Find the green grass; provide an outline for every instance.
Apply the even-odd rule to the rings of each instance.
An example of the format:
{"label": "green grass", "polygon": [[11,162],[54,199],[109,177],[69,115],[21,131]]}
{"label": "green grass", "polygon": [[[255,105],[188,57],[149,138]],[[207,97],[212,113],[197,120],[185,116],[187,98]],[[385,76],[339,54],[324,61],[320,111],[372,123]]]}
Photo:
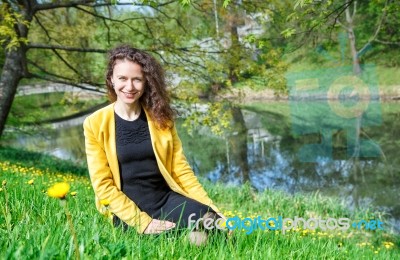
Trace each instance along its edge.
{"label": "green grass", "polygon": [[[94,204],[94,195],[87,176],[81,176],[81,170],[77,170],[77,166],[65,162],[62,170],[56,167],[58,160],[28,153],[25,157],[21,151],[18,156],[22,156],[21,162],[15,160],[15,149],[7,152],[8,148],[0,148],[0,180],[8,183],[2,186],[0,193],[0,259],[63,259],[74,258],[74,245],[64,210],[58,200],[47,196],[46,191],[53,183],[64,181],[71,185],[70,192],[77,192],[75,196],[68,194],[66,199],[79,244],[79,253],[82,259],[112,259],[116,258],[137,259],[270,259],[288,258],[293,259],[345,259],[349,258],[360,259],[395,259],[400,257],[400,238],[386,231],[360,231],[353,229],[340,233],[332,232],[293,230],[284,234],[278,231],[254,231],[250,236],[241,231],[235,231],[233,237],[227,240],[223,235],[214,235],[205,247],[192,246],[187,240],[185,234],[178,235],[174,234],[157,236],[139,235],[132,230],[123,233],[120,229],[114,229],[108,221],[96,211]],[[380,214],[367,209],[351,212],[344,207],[344,203],[335,199],[324,197],[316,193],[312,195],[291,195],[278,191],[268,190],[262,193],[255,193],[248,184],[241,187],[228,187],[221,184],[212,184],[202,180],[209,194],[228,216],[254,217],[259,215],[264,218],[281,216],[288,217],[301,216],[307,218],[318,216],[322,218],[335,217],[347,217],[353,219],[369,219],[380,218]]]}

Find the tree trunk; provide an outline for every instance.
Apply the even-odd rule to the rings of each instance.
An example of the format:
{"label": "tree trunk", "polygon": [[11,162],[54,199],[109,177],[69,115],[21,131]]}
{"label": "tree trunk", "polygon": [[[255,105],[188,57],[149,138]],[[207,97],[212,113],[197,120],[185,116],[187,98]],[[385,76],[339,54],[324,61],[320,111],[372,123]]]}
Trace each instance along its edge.
{"label": "tree trunk", "polygon": [[25,57],[25,52],[23,48],[18,48],[17,50],[13,50],[6,53],[5,62],[2,71],[0,82],[0,137],[4,129],[5,125],[14,97],[16,93],[17,87],[20,80],[23,76]]}
{"label": "tree trunk", "polygon": [[352,27],[348,29],[348,35],[350,44],[351,54],[352,56],[353,72],[356,76],[357,75],[361,74],[361,68],[356,47],[356,41],[353,29]]}
{"label": "tree trunk", "polygon": [[[235,173],[237,178],[242,176],[242,181],[245,182],[250,181],[249,174],[248,156],[247,141],[247,130],[244,119],[243,115],[240,108],[235,104],[231,104],[231,109],[232,117],[234,124],[233,130],[238,132],[237,135],[229,136],[229,142],[231,145],[231,158],[232,164],[236,164],[239,168],[239,172]],[[240,61],[240,46],[238,30],[239,23],[242,15],[238,12],[238,7],[233,7],[231,10],[233,14],[230,20],[230,25],[229,23],[230,30],[231,46],[229,52],[230,52],[229,71],[229,78],[232,85],[233,85],[239,81],[238,72],[239,69],[237,67]],[[240,1],[237,1],[237,4],[240,4]]]}
{"label": "tree trunk", "polygon": [[238,9],[239,8],[234,6],[230,8],[231,14],[231,15],[229,19],[229,24],[230,36],[231,44],[229,52],[230,57],[229,64],[229,74],[228,76],[230,80],[232,85],[233,85],[239,81],[237,73],[238,68],[236,67],[237,65],[240,61],[240,47],[238,30],[240,15]]}
{"label": "tree trunk", "polygon": [[239,47],[240,49],[239,42],[239,37],[237,29],[237,24],[236,17],[234,17],[231,22],[230,26],[231,34],[231,43],[230,52],[231,58],[229,68],[229,78],[231,82],[232,86],[233,85],[237,82],[238,82],[238,77],[236,69],[238,69],[236,67],[239,61],[238,50]]}
{"label": "tree trunk", "polygon": [[238,133],[235,135],[231,135],[228,139],[231,149],[231,156],[230,160],[233,164],[238,166],[239,172],[234,173],[236,178],[241,178],[243,182],[250,181],[249,174],[248,156],[247,141],[247,130],[244,119],[243,115],[240,108],[236,105],[232,105],[231,110],[232,115],[234,123],[233,129]]}
{"label": "tree trunk", "polygon": [[[26,59],[26,55],[27,49],[25,43],[20,43],[19,46],[5,52],[5,61],[2,69],[0,81],[0,137],[2,135],[6,122],[19,82],[22,77],[27,77],[28,73]],[[32,21],[34,12],[33,8],[37,1],[21,1],[21,10],[22,20],[29,23]],[[28,38],[28,26],[24,23],[19,23],[14,25],[14,29],[19,38]],[[4,50],[6,45],[4,44]]]}
{"label": "tree trunk", "polygon": [[345,11],[346,17],[348,38],[349,38],[350,47],[352,59],[353,68],[353,72],[356,76],[357,75],[361,74],[361,68],[358,56],[358,54],[356,46],[356,38],[355,36],[353,27],[354,27],[353,23],[353,19],[356,12],[356,0],[354,3],[353,15],[351,17],[350,11],[350,7],[348,6]]}

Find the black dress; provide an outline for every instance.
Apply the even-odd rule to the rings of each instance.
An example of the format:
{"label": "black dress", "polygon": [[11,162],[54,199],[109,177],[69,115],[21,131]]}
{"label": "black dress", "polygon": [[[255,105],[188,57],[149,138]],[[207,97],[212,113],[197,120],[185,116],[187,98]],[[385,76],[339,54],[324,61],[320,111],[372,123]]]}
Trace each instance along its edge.
{"label": "black dress", "polygon": [[[172,191],[163,177],[158,167],[155,155],[152,146],[149,129],[145,112],[142,110],[139,117],[133,121],[124,120],[115,113],[116,131],[116,144],[117,154],[121,178],[121,190],[138,206],[140,210],[145,212],[154,219],[167,220],[176,223],[176,227],[183,228],[188,226],[188,218],[192,213],[196,213],[191,219],[196,220],[204,215],[208,211],[214,212],[211,208],[197,201]],[[121,220],[114,216],[114,224],[117,225],[121,224]],[[127,225],[123,223],[125,230]]]}

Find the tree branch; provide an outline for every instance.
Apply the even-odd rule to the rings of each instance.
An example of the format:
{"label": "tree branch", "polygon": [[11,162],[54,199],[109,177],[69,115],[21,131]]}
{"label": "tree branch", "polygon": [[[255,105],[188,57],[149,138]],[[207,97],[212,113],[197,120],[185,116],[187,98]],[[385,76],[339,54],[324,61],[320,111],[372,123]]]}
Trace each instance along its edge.
{"label": "tree branch", "polygon": [[384,10],[378,24],[377,29],[376,29],[374,34],[368,41],[357,53],[361,53],[369,46],[371,42],[375,40],[381,29],[384,19],[386,18],[387,8],[386,8],[388,4],[389,0],[386,0],[385,5],[383,9]]}
{"label": "tree branch", "polygon": [[334,25],[337,23],[343,28],[347,31],[348,30],[348,26],[347,28],[343,23],[341,23],[338,17],[337,19],[335,19]]}
{"label": "tree branch", "polygon": [[48,38],[49,41],[53,39],[52,38],[45,27],[44,26],[37,17],[35,14],[34,16],[33,16],[38,24],[42,29],[45,33]]}
{"label": "tree branch", "polygon": [[80,88],[86,90],[99,93],[107,93],[104,91],[102,91],[96,88],[92,88],[84,86],[68,81],[60,80],[51,78],[33,73],[29,73],[28,77],[31,78],[36,78],[51,82],[64,84],[69,85]]}
{"label": "tree branch", "polygon": [[377,39],[375,39],[373,40],[382,44],[391,45],[399,45],[400,47],[400,42],[394,42],[384,41]]}
{"label": "tree branch", "polygon": [[[42,67],[40,66],[36,63],[30,60],[28,60],[28,63],[32,65],[38,69],[42,72],[51,76],[57,78],[61,79],[67,82],[74,82],[74,79],[73,79],[63,76],[53,73],[52,73],[48,71]],[[82,82],[82,83],[98,87],[104,87],[104,84],[90,82],[88,81],[84,82]],[[103,93],[103,91],[99,91],[95,90],[96,92]]]}
{"label": "tree branch", "polygon": [[141,35],[146,36],[145,34],[138,30],[134,28],[128,24],[121,20],[115,19],[108,17],[102,16],[84,9],[78,6],[75,6],[73,7],[79,10],[87,13],[93,16],[104,20],[108,20],[113,22],[117,22],[122,24],[126,26],[130,29],[136,33],[140,34]]}
{"label": "tree branch", "polygon": [[189,59],[187,59],[175,53],[172,53],[173,57],[174,56],[179,60],[181,60],[182,63],[185,63],[183,62],[182,61],[188,62],[186,63],[190,64],[200,67],[204,69],[206,69],[206,67],[205,66],[193,61]]}
{"label": "tree branch", "polygon": [[350,6],[349,1],[347,0],[346,3],[348,3],[348,4],[345,10],[345,14],[347,23],[351,26],[349,27],[352,27],[353,18],[350,14],[350,8],[349,10]]}
{"label": "tree branch", "polygon": [[353,3],[354,7],[353,6],[352,20],[353,20],[356,14],[357,8],[357,1],[354,1],[354,5]]}
{"label": "tree branch", "polygon": [[42,67],[36,63],[30,60],[27,60],[28,63],[32,65],[38,69],[42,72],[49,75],[54,77],[59,78],[66,80],[73,81],[73,80],[64,76],[58,75],[50,72],[46,70]]}
{"label": "tree branch", "polygon": [[184,32],[187,33],[187,30],[186,30],[178,19],[174,18],[171,17],[164,12],[160,10],[160,9],[156,7],[150,6],[151,7],[157,11],[162,14],[169,19],[171,19],[175,20],[179,27],[181,27]]}
{"label": "tree branch", "polygon": [[[149,6],[148,5],[130,2],[120,3],[121,2],[112,3],[112,1],[108,1],[104,3],[96,3],[96,1],[92,0],[82,0],[76,1],[77,0],[73,1],[64,2],[52,3],[48,3],[38,4],[33,7],[34,13],[38,11],[53,9],[59,8],[63,8],[76,7],[80,5],[82,6],[97,7],[116,5],[120,6],[125,5],[145,6]],[[176,2],[176,0],[172,0],[167,2],[158,4],[157,7],[168,5],[172,3]]]}
{"label": "tree branch", "polygon": [[52,49],[52,50],[56,55],[59,59],[61,59],[62,62],[75,73],[81,77],[83,76],[67,61],[62,57],[56,49]]}
{"label": "tree branch", "polygon": [[[144,19],[145,25],[150,34],[152,39],[155,40],[160,41],[158,38],[156,38],[154,34],[153,33],[153,32],[149,26],[148,22],[147,24],[147,20],[146,18]],[[159,43],[163,44],[161,42]]]}
{"label": "tree branch", "polygon": [[[106,21],[106,20],[103,19],[103,22],[107,29],[107,42],[110,46],[111,44],[111,30]],[[110,18],[111,16],[111,11],[110,6],[107,6],[107,11]],[[95,8],[94,10],[96,10]]]}
{"label": "tree branch", "polygon": [[107,53],[108,51],[109,50],[90,48],[84,48],[72,47],[57,45],[51,45],[39,44],[31,43],[26,46],[29,48],[39,49],[58,50],[62,50],[76,52],[84,52],[103,53]]}

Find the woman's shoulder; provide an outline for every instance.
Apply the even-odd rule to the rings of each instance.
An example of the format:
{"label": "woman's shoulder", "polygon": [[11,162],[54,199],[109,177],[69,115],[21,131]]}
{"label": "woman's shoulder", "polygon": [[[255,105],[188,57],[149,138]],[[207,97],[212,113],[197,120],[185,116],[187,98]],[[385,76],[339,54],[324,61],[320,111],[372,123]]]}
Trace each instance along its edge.
{"label": "woman's shoulder", "polygon": [[112,114],[113,116],[114,111],[113,107],[114,103],[113,103],[106,105],[106,106],[99,109],[94,112],[86,117],[85,122],[89,121],[93,122],[98,121],[98,120],[103,121],[108,118],[111,118]]}
{"label": "woman's shoulder", "polygon": [[107,115],[113,114],[114,109],[113,108],[114,103],[113,103],[106,105],[106,106],[99,109],[94,112],[87,117],[91,118],[96,118],[103,117]]}

